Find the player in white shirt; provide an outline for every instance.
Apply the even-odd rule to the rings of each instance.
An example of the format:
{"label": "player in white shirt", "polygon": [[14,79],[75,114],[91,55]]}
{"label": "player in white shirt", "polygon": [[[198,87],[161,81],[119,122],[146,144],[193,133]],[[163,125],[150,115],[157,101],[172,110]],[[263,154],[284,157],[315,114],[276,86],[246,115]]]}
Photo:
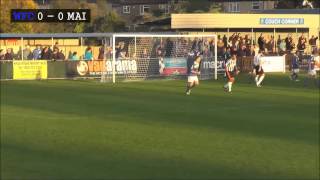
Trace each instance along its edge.
{"label": "player in white shirt", "polygon": [[263,51],[260,50],[258,54],[254,57],[254,61],[253,64],[254,62],[255,74],[256,74],[255,79],[256,85],[257,87],[261,87],[261,84],[265,77],[265,75],[262,67],[263,61],[262,63]]}
{"label": "player in white shirt", "polygon": [[200,75],[200,69],[201,57],[197,55],[193,54],[191,56],[190,54],[187,60],[187,76],[188,74],[187,84],[186,95],[190,95],[191,91],[192,88],[199,85],[198,75]]}
{"label": "player in white shirt", "polygon": [[226,62],[225,67],[226,76],[228,80],[226,84],[224,86],[224,90],[227,92],[231,93],[232,89],[232,86],[235,80],[235,74],[236,76],[239,72],[236,65],[237,57],[236,59],[236,54],[233,54],[231,58]]}

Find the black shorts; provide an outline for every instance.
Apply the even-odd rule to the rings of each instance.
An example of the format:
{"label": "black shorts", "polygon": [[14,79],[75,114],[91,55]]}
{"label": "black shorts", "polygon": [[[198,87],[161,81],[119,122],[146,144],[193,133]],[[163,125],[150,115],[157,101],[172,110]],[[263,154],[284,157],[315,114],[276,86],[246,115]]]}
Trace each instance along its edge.
{"label": "black shorts", "polygon": [[264,74],[264,72],[261,66],[261,70],[259,72],[260,66],[255,66],[255,69],[256,75],[260,75]]}

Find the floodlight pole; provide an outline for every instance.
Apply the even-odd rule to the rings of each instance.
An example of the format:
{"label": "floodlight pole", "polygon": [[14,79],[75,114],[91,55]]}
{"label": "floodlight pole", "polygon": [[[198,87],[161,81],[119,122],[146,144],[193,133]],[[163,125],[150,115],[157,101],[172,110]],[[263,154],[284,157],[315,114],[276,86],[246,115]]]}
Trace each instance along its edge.
{"label": "floodlight pole", "polygon": [[22,56],[24,56],[23,52],[24,46],[24,41],[23,43],[24,39],[25,38],[21,37],[21,44],[20,42],[21,50],[21,57],[23,61],[24,59],[24,57]]}
{"label": "floodlight pole", "polygon": [[215,36],[215,74],[214,77],[216,81],[217,79],[217,70],[218,72],[217,67],[217,36]]}
{"label": "floodlight pole", "polygon": [[254,30],[255,29],[251,28],[251,48],[253,46],[254,36]]}
{"label": "floodlight pole", "polygon": [[112,44],[113,51],[112,52],[112,67],[113,79],[113,83],[115,83],[115,60],[116,56],[115,45],[115,35],[113,35]]}
{"label": "floodlight pole", "polygon": [[106,52],[107,48],[107,40],[105,36],[104,38],[104,59],[102,60],[106,60],[107,58],[107,50]]}
{"label": "floodlight pole", "polygon": [[51,37],[51,48],[53,52],[54,44],[54,39],[55,38]]}
{"label": "floodlight pole", "polygon": [[136,51],[138,49],[136,48],[137,44],[136,45],[137,41],[136,43],[137,37],[135,35],[134,40],[134,45],[135,43],[134,47],[134,51],[135,57],[134,58],[138,57],[137,56],[136,52],[137,53]]}
{"label": "floodlight pole", "polygon": [[[83,38],[81,35],[80,39],[80,43],[81,55],[80,57],[82,57],[83,54],[84,56],[83,47]],[[84,58],[80,58],[81,60]]]}

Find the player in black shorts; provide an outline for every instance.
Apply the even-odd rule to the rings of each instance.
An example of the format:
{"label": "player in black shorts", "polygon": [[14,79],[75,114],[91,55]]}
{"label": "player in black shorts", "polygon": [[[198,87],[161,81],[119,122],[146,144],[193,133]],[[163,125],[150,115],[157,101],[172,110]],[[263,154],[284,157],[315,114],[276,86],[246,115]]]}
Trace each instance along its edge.
{"label": "player in black shorts", "polygon": [[239,72],[237,68],[236,63],[237,57],[236,59],[236,54],[233,54],[229,60],[227,60],[225,67],[226,76],[227,78],[227,82],[224,86],[224,90],[227,92],[231,93],[232,89],[232,86],[234,82],[234,78]]}
{"label": "player in black shorts", "polygon": [[254,67],[256,76],[255,79],[256,85],[257,87],[261,87],[261,84],[265,76],[262,66],[263,62],[262,64],[263,51],[261,50],[259,50],[259,52],[254,58]]}

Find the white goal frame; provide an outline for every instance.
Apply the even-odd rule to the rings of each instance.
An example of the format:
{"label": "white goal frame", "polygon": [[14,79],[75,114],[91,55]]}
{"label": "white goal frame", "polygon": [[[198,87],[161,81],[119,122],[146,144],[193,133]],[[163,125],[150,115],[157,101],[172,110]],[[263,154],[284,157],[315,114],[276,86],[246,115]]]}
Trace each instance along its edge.
{"label": "white goal frame", "polygon": [[124,38],[128,37],[131,38],[135,38],[135,47],[136,45],[136,38],[147,37],[155,38],[156,37],[164,38],[167,37],[183,37],[187,38],[196,37],[213,37],[214,39],[215,46],[214,47],[215,52],[214,61],[215,66],[214,79],[217,80],[217,71],[218,73],[217,66],[218,61],[217,58],[217,35],[215,34],[155,34],[135,33],[129,33],[131,34],[125,33],[114,33],[112,37],[112,82],[115,83],[116,81],[116,74],[115,70],[116,58],[116,48],[115,50],[116,42],[116,38]]}

